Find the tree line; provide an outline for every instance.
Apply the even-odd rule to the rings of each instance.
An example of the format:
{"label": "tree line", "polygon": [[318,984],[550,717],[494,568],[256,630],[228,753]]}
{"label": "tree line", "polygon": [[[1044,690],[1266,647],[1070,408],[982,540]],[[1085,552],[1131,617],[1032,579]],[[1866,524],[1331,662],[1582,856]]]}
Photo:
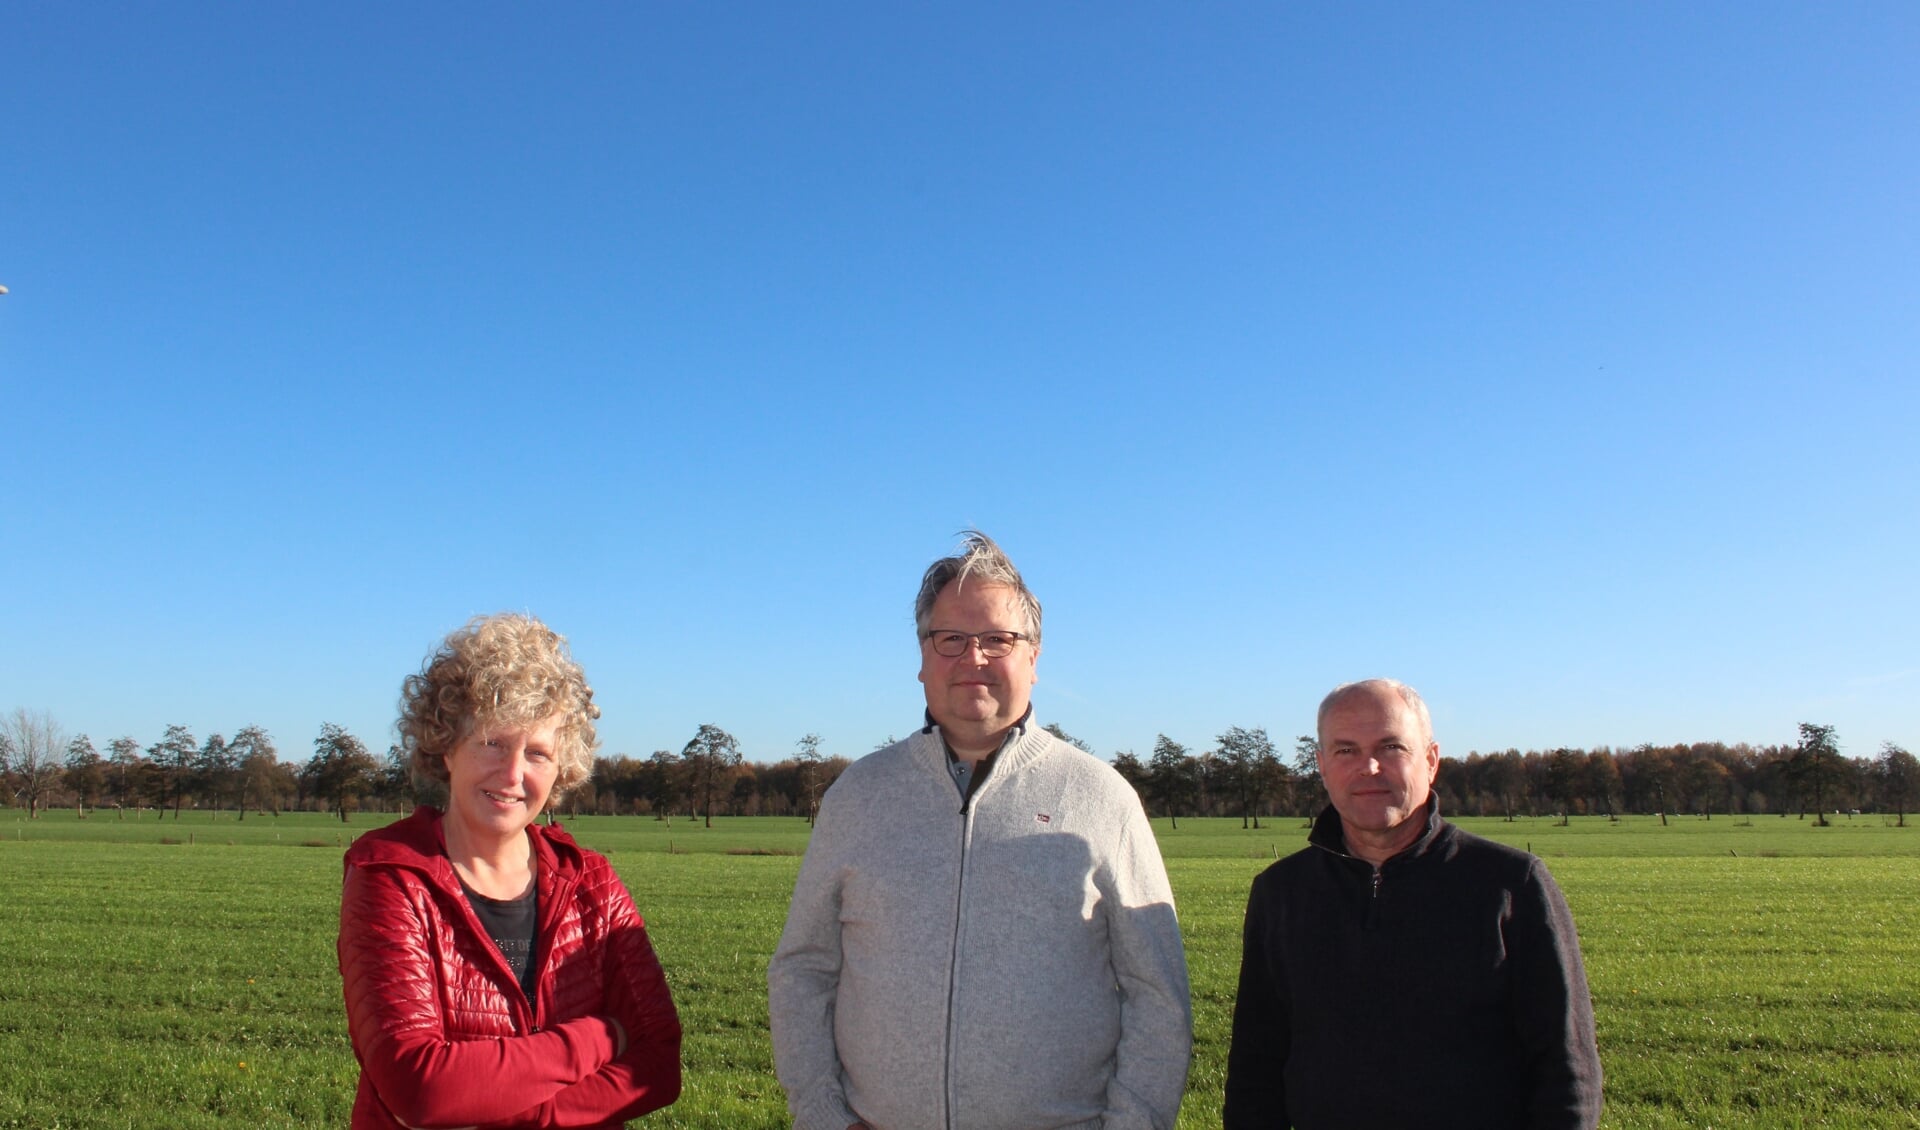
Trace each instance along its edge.
{"label": "tree line", "polygon": [[[271,736],[261,726],[244,726],[230,739],[217,731],[200,740],[186,725],[169,725],[158,739],[145,745],[129,735],[111,740],[102,751],[86,733],[69,736],[50,714],[21,709],[0,720],[0,796],[27,810],[29,820],[54,807],[178,819],[182,809],[277,815],[283,811],[328,811],[345,819],[354,811],[394,812],[442,799],[442,786],[413,779],[403,751],[396,744],[379,757],[342,726],[324,722],[306,762],[284,762]],[[714,815],[813,815],[823,792],[851,762],[847,757],[825,755],[818,734],[803,735],[791,756],[769,765],[745,761],[735,738],[717,725],[704,724],[680,751],[660,750],[643,759],[622,755],[595,758],[590,778],[560,801],[562,812],[686,816],[711,821]]]}
{"label": "tree line", "polygon": [[[1444,759],[1435,786],[1445,812],[1472,816],[1670,814],[1794,814],[1824,822],[1836,810],[1892,813],[1900,823],[1920,792],[1920,759],[1890,741],[1872,758],[1845,757],[1832,726],[1803,722],[1795,744],[1763,746],[1714,742],[1593,749],[1509,750]],[[393,812],[440,799],[432,782],[415,782],[397,745],[378,757],[344,727],[324,722],[304,763],[283,762],[272,738],[258,725],[200,739],[185,725],[171,725],[149,745],[124,735],[100,750],[85,733],[69,737],[50,715],[21,708],[0,720],[0,794],[35,818],[47,807],[178,817],[183,809],[275,814],[282,811]],[[789,755],[770,764],[745,760],[735,737],[717,725],[703,724],[681,749],[596,757],[589,779],[560,800],[560,812],[710,820],[717,815],[815,815],[820,796],[852,761],[848,756],[825,754],[819,734],[804,734]],[[1229,727],[1206,749],[1193,750],[1161,734],[1144,760],[1127,750],[1111,759],[1156,817],[1227,816],[1257,829],[1262,819],[1309,816],[1325,804],[1312,736],[1301,736],[1284,752],[1259,728]],[[1055,724],[1052,734],[1090,753],[1092,748]]]}
{"label": "tree line", "polygon": [[[1900,825],[1920,792],[1920,760],[1893,742],[1884,743],[1876,758],[1844,757],[1833,726],[1802,722],[1795,744],[1764,746],[1710,742],[1594,749],[1508,750],[1442,759],[1435,786],[1443,811],[1456,815],[1499,816],[1673,814],[1799,814],[1825,824],[1833,812],[1874,811],[1892,814]],[[1283,756],[1263,731],[1235,728],[1219,735],[1213,748],[1194,752],[1161,734],[1145,762],[1129,750],[1112,759],[1156,816],[1240,816],[1244,826],[1258,827],[1260,817],[1309,816],[1326,802],[1316,764],[1317,742],[1311,735],[1298,737],[1290,759]]]}

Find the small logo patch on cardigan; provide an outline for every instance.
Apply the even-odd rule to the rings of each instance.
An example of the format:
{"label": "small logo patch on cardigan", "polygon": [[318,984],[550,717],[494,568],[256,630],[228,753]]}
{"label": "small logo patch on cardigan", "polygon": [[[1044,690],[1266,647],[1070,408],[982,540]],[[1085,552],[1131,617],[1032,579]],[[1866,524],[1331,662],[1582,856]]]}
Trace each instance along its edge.
{"label": "small logo patch on cardigan", "polygon": [[1044,824],[1050,823],[1051,816],[1046,813],[1036,813],[1035,819],[1037,823]]}

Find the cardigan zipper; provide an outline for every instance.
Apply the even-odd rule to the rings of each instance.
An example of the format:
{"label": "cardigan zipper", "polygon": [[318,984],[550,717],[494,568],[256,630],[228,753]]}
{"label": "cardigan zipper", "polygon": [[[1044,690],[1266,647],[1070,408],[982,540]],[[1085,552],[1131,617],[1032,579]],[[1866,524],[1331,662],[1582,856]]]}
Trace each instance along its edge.
{"label": "cardigan zipper", "polygon": [[[985,780],[972,782],[959,810],[961,816],[958,869],[955,887],[955,907],[953,917],[953,936],[949,962],[945,1033],[946,1043],[943,1056],[942,1125],[948,1130],[953,1130],[953,1063],[956,1027],[955,1011],[961,936],[964,927],[963,912],[972,822],[974,818],[976,799],[1004,775],[1002,764]],[[943,783],[951,787],[953,780],[943,764],[939,770],[946,779]],[[941,737],[940,757],[945,757],[945,742]],[[995,756],[1000,756],[1011,743],[1005,743]]]}
{"label": "cardigan zipper", "polygon": [[973,815],[972,800],[969,796],[960,811],[961,818],[958,873],[955,885],[955,907],[953,919],[953,936],[950,954],[946,1014],[942,1096],[943,1104],[942,1126],[953,1130],[953,1066],[958,968],[968,853]]}

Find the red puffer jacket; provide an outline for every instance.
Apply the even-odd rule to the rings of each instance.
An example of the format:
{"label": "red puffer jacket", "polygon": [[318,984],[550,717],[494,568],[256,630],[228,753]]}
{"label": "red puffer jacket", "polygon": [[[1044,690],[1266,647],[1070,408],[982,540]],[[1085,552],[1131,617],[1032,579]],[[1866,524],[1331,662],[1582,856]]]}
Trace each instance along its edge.
{"label": "red puffer jacket", "polygon": [[[338,953],[352,1045],[362,1070],[351,1123],[354,1128],[500,1127],[607,1128],[672,1103],[679,1094],[681,1029],[661,969],[630,896],[605,858],[581,848],[557,826],[530,827],[537,858],[538,978],[532,1007],[468,902],[447,856],[439,811],[424,806],[407,818],[359,838],[346,854]],[[617,1058],[613,1018],[625,1028],[630,1046]]]}

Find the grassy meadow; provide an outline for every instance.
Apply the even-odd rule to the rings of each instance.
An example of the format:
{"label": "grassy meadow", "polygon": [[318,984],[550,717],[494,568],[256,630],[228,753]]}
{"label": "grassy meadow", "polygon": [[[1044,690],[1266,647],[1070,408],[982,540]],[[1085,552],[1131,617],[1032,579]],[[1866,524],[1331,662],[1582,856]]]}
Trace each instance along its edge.
{"label": "grassy meadow", "polygon": [[[0,815],[0,894],[11,973],[0,981],[0,1128],[341,1126],[346,1121],[357,1071],[346,1043],[333,951],[341,849],[350,837],[391,817],[358,816],[352,824],[313,815],[117,819],[59,810],[32,821]],[[1863,816],[1826,828],[1776,817],[1659,820],[1642,817],[1612,823],[1600,818],[1462,821],[1470,829],[1543,855],[1566,892],[1582,931],[1607,1078],[1605,1127],[1920,1127],[1920,833]],[[764,974],[808,832],[803,820],[728,818],[709,831],[685,821],[587,816],[569,825],[582,842],[610,855],[647,919],[686,1023],[687,1086],[680,1103],[641,1125],[731,1130],[788,1125],[766,1034]],[[1251,876],[1304,841],[1299,820],[1243,831],[1236,820],[1155,821],[1180,906],[1194,991],[1196,1055],[1180,1127],[1217,1127],[1243,906]]]}

